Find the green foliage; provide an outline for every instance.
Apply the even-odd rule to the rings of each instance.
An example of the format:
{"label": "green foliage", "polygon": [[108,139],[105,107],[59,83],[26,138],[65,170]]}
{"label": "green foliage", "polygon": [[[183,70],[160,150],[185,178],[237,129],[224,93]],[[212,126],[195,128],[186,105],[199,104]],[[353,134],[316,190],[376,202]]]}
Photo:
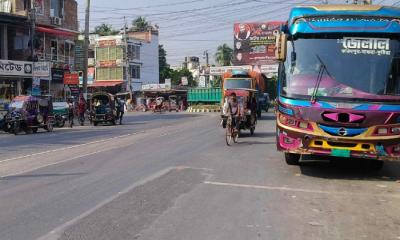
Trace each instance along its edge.
{"label": "green foliage", "polygon": [[140,16],[138,17],[132,21],[132,25],[131,30],[133,31],[142,32],[147,31],[150,26],[150,25],[147,21],[145,17]]}
{"label": "green foliage", "polygon": [[220,76],[214,76],[213,81],[211,83],[212,87],[221,87],[222,77]]}
{"label": "green foliage", "polygon": [[112,27],[112,25],[106,24],[104,23],[100,25],[95,27],[94,32],[96,34],[100,34],[98,35],[104,36],[117,35],[119,32]]}
{"label": "green foliage", "polygon": [[197,86],[197,82],[195,81],[194,80],[192,73],[187,69],[182,69],[178,70],[172,70],[171,72],[171,76],[170,76],[172,84],[175,85],[181,85],[181,78],[183,77],[187,77],[188,79],[188,86],[193,87]]}
{"label": "green foliage", "polygon": [[159,45],[159,77],[160,83],[165,83],[165,79],[168,78],[169,78],[170,71],[169,66],[167,63],[166,57],[167,55],[166,51],[163,46],[164,45]]}
{"label": "green foliage", "polygon": [[225,43],[219,46],[218,45],[217,51],[215,55],[215,60],[222,66],[230,66],[232,63],[233,53],[233,49],[230,47]]}

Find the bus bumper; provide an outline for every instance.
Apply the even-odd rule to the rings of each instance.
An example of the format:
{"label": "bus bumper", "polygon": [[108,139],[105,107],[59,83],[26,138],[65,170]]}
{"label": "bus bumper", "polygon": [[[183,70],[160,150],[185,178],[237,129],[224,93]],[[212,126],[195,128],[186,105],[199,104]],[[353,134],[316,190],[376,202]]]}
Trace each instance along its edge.
{"label": "bus bumper", "polygon": [[350,137],[345,139],[332,136],[325,136],[317,134],[314,132],[306,133],[277,124],[277,151],[306,155],[319,155],[352,158],[360,158],[393,161],[400,161],[400,137],[389,139],[383,139],[379,137],[366,139],[354,137]]}

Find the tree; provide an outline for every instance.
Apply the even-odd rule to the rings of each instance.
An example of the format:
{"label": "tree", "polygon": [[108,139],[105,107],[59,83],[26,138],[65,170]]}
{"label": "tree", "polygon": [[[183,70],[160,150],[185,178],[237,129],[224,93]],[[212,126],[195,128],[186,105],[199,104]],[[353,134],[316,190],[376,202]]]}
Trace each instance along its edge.
{"label": "tree", "polygon": [[104,36],[115,35],[119,33],[119,31],[115,30],[111,25],[103,23],[103,24],[100,25],[95,27],[94,32],[96,34],[100,34],[98,35]]}
{"label": "tree", "polygon": [[164,45],[159,45],[159,79],[160,83],[165,83],[165,79],[168,78],[170,78],[170,71],[169,66],[166,59],[167,54],[163,46]]}
{"label": "tree", "polygon": [[230,47],[225,43],[219,46],[218,47],[215,56],[216,61],[222,66],[227,66],[231,65],[233,54],[233,49]]}
{"label": "tree", "polygon": [[187,69],[174,70],[170,69],[171,70],[170,75],[172,85],[181,85],[181,81],[182,77],[187,77],[188,81],[188,86],[193,87],[197,86],[197,82],[195,81],[194,80],[192,73]]}
{"label": "tree", "polygon": [[133,31],[142,32],[147,31],[149,27],[151,27],[149,23],[147,22],[145,17],[140,16],[138,17],[132,21],[132,26],[131,30]]}

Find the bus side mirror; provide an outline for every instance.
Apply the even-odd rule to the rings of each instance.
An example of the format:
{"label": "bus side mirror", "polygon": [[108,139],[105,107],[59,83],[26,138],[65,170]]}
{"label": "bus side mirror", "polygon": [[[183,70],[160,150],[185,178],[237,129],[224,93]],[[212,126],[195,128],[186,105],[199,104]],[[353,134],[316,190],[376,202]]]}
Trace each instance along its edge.
{"label": "bus side mirror", "polygon": [[276,43],[275,56],[278,61],[285,61],[286,57],[287,47],[287,35],[281,32],[276,38]]}

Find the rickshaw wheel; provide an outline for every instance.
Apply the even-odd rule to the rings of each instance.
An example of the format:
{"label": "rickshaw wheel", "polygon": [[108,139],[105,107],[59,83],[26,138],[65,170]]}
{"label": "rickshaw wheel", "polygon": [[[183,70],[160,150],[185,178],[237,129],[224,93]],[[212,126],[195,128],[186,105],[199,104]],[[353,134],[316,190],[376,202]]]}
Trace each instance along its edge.
{"label": "rickshaw wheel", "polygon": [[233,142],[236,143],[238,142],[238,140],[240,132],[236,132],[232,133],[233,135]]}
{"label": "rickshaw wheel", "polygon": [[226,143],[229,147],[232,143],[232,139],[233,141],[232,134],[232,130],[231,126],[227,126],[226,131]]}
{"label": "rickshaw wheel", "polygon": [[47,123],[46,129],[48,132],[52,132],[53,130],[53,126],[50,121]]}
{"label": "rickshaw wheel", "polygon": [[251,129],[250,127],[250,134],[253,135],[254,135],[255,129],[253,126]]}

